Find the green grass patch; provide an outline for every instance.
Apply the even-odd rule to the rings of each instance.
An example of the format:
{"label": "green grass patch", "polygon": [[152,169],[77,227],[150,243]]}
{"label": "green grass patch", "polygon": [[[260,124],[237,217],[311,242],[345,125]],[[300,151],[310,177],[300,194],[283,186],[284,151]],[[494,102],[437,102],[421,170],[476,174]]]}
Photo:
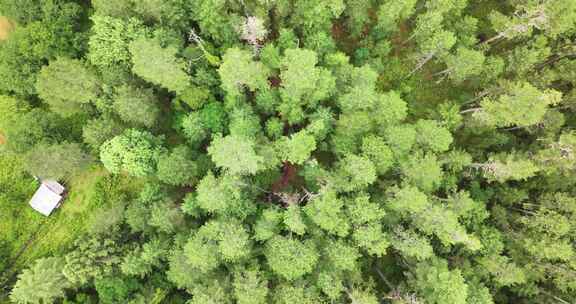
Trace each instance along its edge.
{"label": "green grass patch", "polygon": [[[7,244],[9,251],[7,260],[10,266],[10,273],[17,272],[31,263],[38,258],[53,255],[60,255],[65,253],[77,238],[89,229],[92,218],[100,209],[104,210],[112,207],[118,203],[123,203],[124,194],[137,190],[140,186],[139,181],[118,175],[112,175],[100,166],[95,166],[73,178],[65,185],[68,193],[60,208],[48,217],[39,214],[28,205],[28,201],[32,196],[38,185],[34,180],[27,180],[28,188],[22,189],[19,200],[10,203],[5,200],[0,202],[3,211],[10,211],[0,214],[0,230],[2,234],[0,240]],[[23,172],[19,178],[32,179]]]}

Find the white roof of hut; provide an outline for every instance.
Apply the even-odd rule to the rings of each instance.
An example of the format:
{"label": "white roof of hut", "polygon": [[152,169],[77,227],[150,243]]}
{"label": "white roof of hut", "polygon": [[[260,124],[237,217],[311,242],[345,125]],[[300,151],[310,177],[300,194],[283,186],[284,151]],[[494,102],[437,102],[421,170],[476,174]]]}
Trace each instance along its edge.
{"label": "white roof of hut", "polygon": [[46,180],[42,182],[39,188],[34,195],[30,201],[32,208],[44,215],[49,216],[59,205],[62,199],[62,195],[65,189],[62,185],[55,181]]}

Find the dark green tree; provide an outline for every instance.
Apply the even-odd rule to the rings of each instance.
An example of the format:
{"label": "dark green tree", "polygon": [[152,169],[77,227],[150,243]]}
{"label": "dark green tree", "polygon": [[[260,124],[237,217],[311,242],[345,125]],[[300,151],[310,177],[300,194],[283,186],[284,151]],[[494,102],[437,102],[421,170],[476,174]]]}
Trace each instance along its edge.
{"label": "dark green tree", "polygon": [[189,185],[194,183],[200,172],[198,166],[191,158],[191,152],[186,146],[180,146],[173,149],[170,153],[166,153],[161,156],[158,161],[158,178],[163,182],[174,185]]}
{"label": "dark green tree", "polygon": [[78,144],[68,143],[49,145],[40,143],[26,156],[28,171],[42,179],[51,179],[56,180],[69,179],[75,174],[86,168],[91,162],[91,158],[84,152]]}
{"label": "dark green tree", "polygon": [[58,58],[42,69],[38,76],[36,85],[36,89],[41,99],[49,105],[53,111],[64,116],[72,115],[81,110],[81,106],[87,104],[96,100],[101,90],[99,81],[94,72],[87,67],[79,60],[64,58]]}
{"label": "dark green tree", "polygon": [[122,120],[128,123],[150,127],[154,126],[160,114],[160,111],[157,100],[152,92],[153,91],[125,85],[117,88],[114,97],[114,108]]}

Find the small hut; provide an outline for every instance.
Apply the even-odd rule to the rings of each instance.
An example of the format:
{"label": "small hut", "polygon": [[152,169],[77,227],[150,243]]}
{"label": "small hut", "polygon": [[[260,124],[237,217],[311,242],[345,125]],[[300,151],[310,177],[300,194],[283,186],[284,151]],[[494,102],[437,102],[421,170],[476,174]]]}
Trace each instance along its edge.
{"label": "small hut", "polygon": [[44,215],[48,216],[52,213],[54,209],[58,208],[62,200],[65,189],[63,186],[56,181],[50,180],[42,180],[40,186],[30,201],[32,208]]}

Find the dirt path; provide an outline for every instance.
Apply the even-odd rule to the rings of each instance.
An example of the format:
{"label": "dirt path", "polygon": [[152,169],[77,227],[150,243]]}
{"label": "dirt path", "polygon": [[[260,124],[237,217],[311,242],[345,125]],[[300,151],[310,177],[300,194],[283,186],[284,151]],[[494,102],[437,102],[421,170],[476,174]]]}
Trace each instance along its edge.
{"label": "dirt path", "polygon": [[0,16],[0,40],[6,40],[8,37],[10,33],[14,28],[14,24],[7,18],[3,16]]}

